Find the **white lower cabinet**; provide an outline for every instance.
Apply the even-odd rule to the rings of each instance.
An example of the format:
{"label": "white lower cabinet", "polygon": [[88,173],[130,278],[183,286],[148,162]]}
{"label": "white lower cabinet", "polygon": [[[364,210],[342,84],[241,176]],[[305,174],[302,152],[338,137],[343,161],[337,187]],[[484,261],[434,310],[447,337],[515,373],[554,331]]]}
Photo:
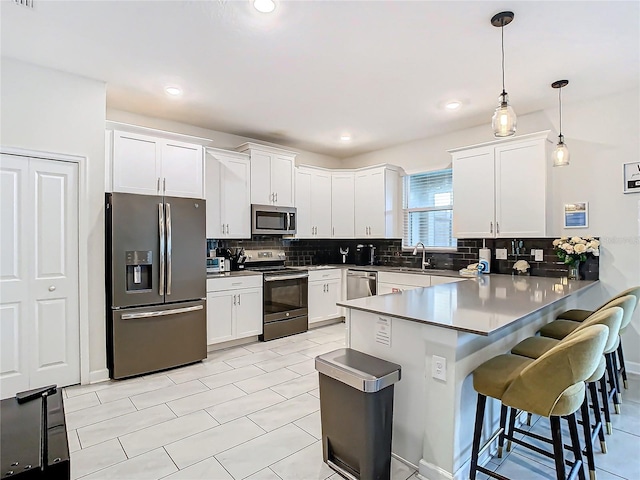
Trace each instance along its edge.
{"label": "white lower cabinet", "polygon": [[262,296],[262,275],[253,276],[212,278],[207,279],[207,344],[209,345],[262,334],[263,321]]}
{"label": "white lower cabinet", "polygon": [[341,315],[337,303],[341,298],[341,269],[323,269],[309,272],[308,291],[308,310],[309,324],[338,317]]}

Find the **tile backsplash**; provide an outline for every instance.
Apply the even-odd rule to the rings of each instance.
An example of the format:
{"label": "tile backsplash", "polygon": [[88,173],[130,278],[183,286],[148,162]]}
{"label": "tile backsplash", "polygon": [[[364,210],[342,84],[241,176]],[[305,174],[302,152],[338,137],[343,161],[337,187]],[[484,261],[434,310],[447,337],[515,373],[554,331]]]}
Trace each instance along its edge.
{"label": "tile backsplash", "polygon": [[[372,245],[376,247],[376,265],[411,267],[420,268],[421,248],[415,256],[409,251],[403,251],[401,239],[352,239],[348,240],[328,239],[289,239],[276,236],[254,236],[249,240],[207,240],[207,251],[217,247],[255,249],[283,249],[287,255],[287,265],[300,266],[323,264],[337,264],[342,263],[340,248],[350,248],[346,263],[353,264],[355,251],[358,244]],[[485,239],[486,248],[492,249],[491,273],[511,274],[513,265],[518,260],[525,260],[531,265],[530,272],[531,276],[562,277],[567,275],[567,266],[560,262],[554,253],[552,244],[553,238],[520,238],[516,239]],[[472,263],[478,262],[478,253],[483,244],[483,239],[458,239],[457,251],[437,252],[426,252],[433,266],[438,269],[458,270]],[[599,258],[588,259],[580,269],[581,277],[590,280],[597,280],[599,276]],[[507,260],[497,260],[495,257],[497,248],[507,248]],[[543,260],[536,263],[531,249],[543,249]]]}

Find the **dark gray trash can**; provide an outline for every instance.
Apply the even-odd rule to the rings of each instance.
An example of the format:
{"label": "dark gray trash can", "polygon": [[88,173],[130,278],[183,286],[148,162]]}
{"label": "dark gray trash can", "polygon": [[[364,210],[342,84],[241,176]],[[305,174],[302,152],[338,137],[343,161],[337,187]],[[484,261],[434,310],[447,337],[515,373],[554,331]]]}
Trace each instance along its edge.
{"label": "dark gray trash can", "polygon": [[390,480],[393,403],[394,383],[400,380],[401,366],[349,348],[342,348],[316,357],[315,366],[319,374],[319,380],[323,453],[323,459],[330,467],[346,478],[368,480]]}

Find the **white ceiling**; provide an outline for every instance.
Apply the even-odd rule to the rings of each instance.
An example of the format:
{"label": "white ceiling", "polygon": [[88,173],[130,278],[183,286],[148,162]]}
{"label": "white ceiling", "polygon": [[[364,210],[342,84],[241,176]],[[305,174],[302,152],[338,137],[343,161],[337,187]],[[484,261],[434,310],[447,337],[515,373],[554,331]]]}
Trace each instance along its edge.
{"label": "white ceiling", "polygon": [[[490,25],[490,16],[505,9],[515,11],[515,21],[505,28],[506,88],[518,115],[557,105],[557,92],[550,87],[551,82],[566,77],[571,83],[563,91],[563,105],[620,91],[640,88],[640,1],[505,2],[501,1],[279,1],[275,13],[259,15],[248,0],[156,1],[36,1],[33,11],[4,0],[0,1],[2,55],[105,81],[108,107],[168,119],[343,158],[397,144],[485,123],[489,125],[501,88],[500,57],[500,30]],[[181,86],[185,92],[180,99],[168,98],[163,89],[171,83]],[[445,111],[443,103],[454,98],[465,104],[458,112]],[[354,137],[350,143],[341,142],[339,136],[346,131]]]}

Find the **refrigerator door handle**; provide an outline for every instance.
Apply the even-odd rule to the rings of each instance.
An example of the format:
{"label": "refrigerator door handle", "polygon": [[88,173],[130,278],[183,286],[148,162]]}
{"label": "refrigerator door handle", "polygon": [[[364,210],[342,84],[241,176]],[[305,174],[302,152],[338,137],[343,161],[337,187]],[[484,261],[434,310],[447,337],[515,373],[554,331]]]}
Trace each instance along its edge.
{"label": "refrigerator door handle", "polygon": [[166,203],[166,212],[167,234],[167,285],[166,294],[171,296],[172,280],[172,228],[171,209],[171,205],[168,203]]}
{"label": "refrigerator door handle", "polygon": [[160,252],[159,259],[160,266],[159,279],[159,295],[164,297],[165,283],[165,229],[164,206],[162,202],[158,204],[159,209],[158,214],[159,236],[159,240],[160,244],[159,248]]}
{"label": "refrigerator door handle", "polygon": [[201,310],[204,308],[203,305],[195,305],[195,306],[166,310],[161,310],[149,312],[144,312],[125,314],[122,315],[121,318],[123,320],[140,319],[158,317],[191,312]]}

